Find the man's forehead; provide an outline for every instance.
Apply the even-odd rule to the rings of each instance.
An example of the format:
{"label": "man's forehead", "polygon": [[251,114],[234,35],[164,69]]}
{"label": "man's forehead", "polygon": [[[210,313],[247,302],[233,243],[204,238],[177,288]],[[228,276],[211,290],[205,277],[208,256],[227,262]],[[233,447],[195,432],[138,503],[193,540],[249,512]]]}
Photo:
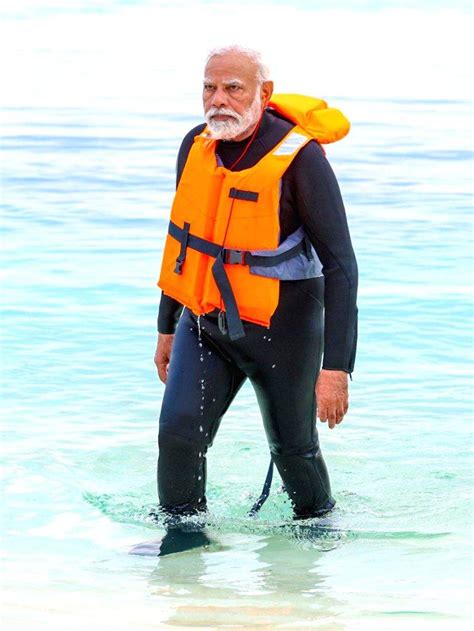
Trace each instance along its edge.
{"label": "man's forehead", "polygon": [[241,82],[256,77],[258,73],[258,69],[257,64],[246,55],[233,53],[225,55],[217,55],[213,57],[207,62],[204,73],[206,78],[212,79],[213,77],[218,75],[220,79],[229,82],[236,80]]}

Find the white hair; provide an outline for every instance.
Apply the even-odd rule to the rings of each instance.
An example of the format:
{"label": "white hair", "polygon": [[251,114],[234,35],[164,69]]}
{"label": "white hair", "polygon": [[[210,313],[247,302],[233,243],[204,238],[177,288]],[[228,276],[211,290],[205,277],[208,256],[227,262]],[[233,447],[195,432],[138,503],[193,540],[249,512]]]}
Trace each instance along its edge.
{"label": "white hair", "polygon": [[257,65],[257,78],[261,84],[271,79],[268,67],[265,63],[260,52],[256,50],[238,45],[230,45],[228,46],[215,48],[210,51],[206,59],[206,65],[210,60],[211,58],[228,54],[237,53],[245,56]]}

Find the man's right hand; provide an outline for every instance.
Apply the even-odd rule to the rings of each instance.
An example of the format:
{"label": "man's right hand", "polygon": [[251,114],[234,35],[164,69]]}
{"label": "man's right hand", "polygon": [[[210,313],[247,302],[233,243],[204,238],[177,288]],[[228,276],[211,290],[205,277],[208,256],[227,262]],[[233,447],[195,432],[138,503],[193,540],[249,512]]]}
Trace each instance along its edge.
{"label": "man's right hand", "polygon": [[174,334],[163,334],[159,333],[158,337],[154,360],[158,373],[159,379],[166,384],[169,365],[174,338]]}

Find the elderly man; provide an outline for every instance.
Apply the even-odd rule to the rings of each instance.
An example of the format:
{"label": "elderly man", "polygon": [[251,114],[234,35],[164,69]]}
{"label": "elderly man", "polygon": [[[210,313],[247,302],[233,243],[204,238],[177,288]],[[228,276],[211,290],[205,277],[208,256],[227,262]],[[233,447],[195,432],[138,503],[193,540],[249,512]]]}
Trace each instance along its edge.
{"label": "elderly man", "polygon": [[206,123],[191,130],[182,141],[177,164],[177,188],[158,286],[163,289],[158,318],[158,340],[155,357],[159,377],[166,385],[159,426],[158,492],[162,511],[176,518],[206,510],[206,451],[212,444],[222,418],[247,377],[256,391],[271,454],[293,506],[295,519],[322,516],[334,507],[328,472],[319,446],[316,415],[332,429],[343,420],[348,408],[348,375],[353,371],[357,332],[357,267],[338,184],[318,140],[329,142],[347,133],[337,129],[343,117],[332,119],[323,102],[318,102],[322,131],[312,132],[304,124],[313,113],[307,109],[308,96],[272,101],[273,85],[258,53],[236,46],[215,50],[209,55],[204,73],[203,100]]}

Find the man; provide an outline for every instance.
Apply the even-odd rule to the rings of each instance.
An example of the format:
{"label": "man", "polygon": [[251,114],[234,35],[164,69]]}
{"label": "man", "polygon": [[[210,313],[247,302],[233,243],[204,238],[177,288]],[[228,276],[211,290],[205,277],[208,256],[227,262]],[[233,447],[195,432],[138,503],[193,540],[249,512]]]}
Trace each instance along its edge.
{"label": "man", "polygon": [[159,505],[165,514],[177,518],[206,510],[206,452],[213,442],[221,419],[245,380],[249,377],[257,396],[272,457],[291,500],[295,519],[321,516],[335,506],[327,470],[319,445],[315,413],[331,430],[341,423],[348,408],[348,376],[353,370],[357,332],[357,268],[338,185],[319,143],[274,107],[269,109],[274,86],[258,53],[235,46],[211,52],[204,71],[203,101],[206,123],[189,131],[180,148],[177,166],[177,189],[159,284],[163,291],[160,304],[155,362],[160,379],[166,386],[160,419],[158,474]]}

